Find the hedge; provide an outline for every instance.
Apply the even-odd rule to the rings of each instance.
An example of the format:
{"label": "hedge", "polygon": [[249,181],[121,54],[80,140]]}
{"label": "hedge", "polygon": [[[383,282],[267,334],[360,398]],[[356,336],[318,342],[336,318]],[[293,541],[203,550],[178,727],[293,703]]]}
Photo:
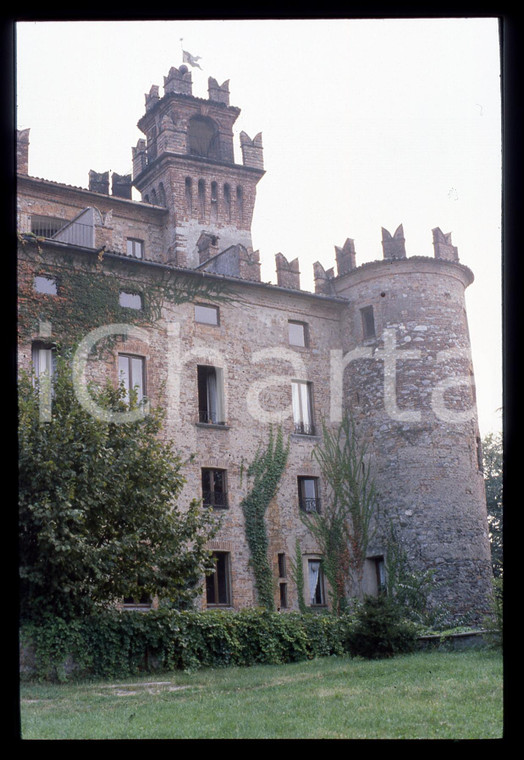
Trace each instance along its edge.
{"label": "hedge", "polygon": [[50,680],[63,682],[76,678],[100,677],[105,678],[122,677],[143,672],[182,670],[191,671],[203,667],[249,666],[256,664],[278,664],[346,653],[351,619],[327,614],[275,613],[254,607],[238,612],[211,610],[201,612],[160,609],[146,612],[110,610],[85,619],[68,622],[54,618],[23,626],[21,633],[21,678],[26,679]]}

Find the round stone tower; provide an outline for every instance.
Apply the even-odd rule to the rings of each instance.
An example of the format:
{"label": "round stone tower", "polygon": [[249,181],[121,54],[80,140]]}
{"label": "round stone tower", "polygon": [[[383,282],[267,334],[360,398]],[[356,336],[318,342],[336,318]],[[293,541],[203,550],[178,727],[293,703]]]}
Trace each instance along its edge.
{"label": "round stone tower", "polygon": [[491,586],[491,568],[486,505],[469,336],[465,303],[465,288],[474,281],[471,271],[460,263],[449,234],[433,229],[434,258],[417,256],[406,258],[402,226],[392,235],[383,229],[384,259],[356,267],[353,241],[348,240],[343,249],[337,249],[338,276],[325,277],[321,287],[348,299],[342,332],[343,351],[339,357],[341,404],[332,406],[332,419],[349,409],[369,446],[380,503],[378,531],[368,555],[377,557],[387,555],[387,535],[391,524],[414,572],[434,571],[434,601],[445,605],[456,618],[463,615],[479,620],[488,609]]}

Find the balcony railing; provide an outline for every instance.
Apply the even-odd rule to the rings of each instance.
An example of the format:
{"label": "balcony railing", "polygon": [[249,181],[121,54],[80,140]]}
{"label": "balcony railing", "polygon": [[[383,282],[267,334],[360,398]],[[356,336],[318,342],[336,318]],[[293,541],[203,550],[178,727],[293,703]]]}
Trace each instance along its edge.
{"label": "balcony railing", "polygon": [[221,425],[225,426],[226,425],[225,421],[219,420],[217,414],[210,412],[206,410],[199,410],[199,422],[207,424]]}
{"label": "balcony railing", "polygon": [[52,221],[48,223],[44,221],[39,222],[32,226],[32,232],[35,236],[82,247],[90,248],[94,247],[94,225],[80,222],[75,222],[68,223],[61,227],[58,227],[57,223]]}
{"label": "balcony railing", "polygon": [[315,435],[315,428],[313,424],[295,421],[294,426],[294,431],[296,434],[309,435]]}
{"label": "balcony railing", "polygon": [[300,509],[307,513],[320,513],[321,509],[321,502],[320,498],[308,498],[300,497]]}

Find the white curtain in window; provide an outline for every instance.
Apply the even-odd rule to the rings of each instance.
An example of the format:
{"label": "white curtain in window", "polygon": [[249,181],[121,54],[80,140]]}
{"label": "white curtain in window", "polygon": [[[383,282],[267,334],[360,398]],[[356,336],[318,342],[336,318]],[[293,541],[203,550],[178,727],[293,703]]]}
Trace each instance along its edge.
{"label": "white curtain in window", "polygon": [[302,423],[305,425],[311,425],[311,413],[310,396],[309,383],[302,381],[292,381],[292,400],[294,423]]}
{"label": "white curtain in window", "polygon": [[310,601],[311,605],[316,603],[317,588],[319,583],[320,577],[320,561],[316,561],[310,560],[308,564],[309,578]]}

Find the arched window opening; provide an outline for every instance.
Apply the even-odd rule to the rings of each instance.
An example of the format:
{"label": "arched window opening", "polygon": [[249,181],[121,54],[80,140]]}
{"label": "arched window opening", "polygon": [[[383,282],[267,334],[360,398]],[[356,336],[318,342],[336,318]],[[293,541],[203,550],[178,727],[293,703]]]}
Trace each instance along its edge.
{"label": "arched window opening", "polygon": [[218,187],[217,182],[213,181],[211,184],[211,196],[210,200],[211,204],[211,220],[216,221],[218,217]]}
{"label": "arched window opening", "polygon": [[192,181],[190,177],[186,177],[185,182],[185,192],[186,208],[187,212],[191,215],[193,210],[192,189]]}
{"label": "arched window opening", "polygon": [[201,218],[205,218],[205,183],[203,179],[198,180],[198,191],[199,209],[199,213]]}
{"label": "arched window opening", "polygon": [[226,183],[223,190],[224,194],[224,206],[225,214],[227,221],[231,221],[231,192],[229,184]]}
{"label": "arched window opening", "polygon": [[243,221],[243,215],[244,211],[243,206],[243,189],[241,186],[237,186],[236,192],[237,204],[237,213],[238,221],[241,222]]}
{"label": "arched window opening", "polygon": [[207,117],[199,116],[194,116],[189,122],[187,135],[188,145],[188,151],[190,154],[214,159],[219,159],[220,157],[218,128],[213,120]]}

